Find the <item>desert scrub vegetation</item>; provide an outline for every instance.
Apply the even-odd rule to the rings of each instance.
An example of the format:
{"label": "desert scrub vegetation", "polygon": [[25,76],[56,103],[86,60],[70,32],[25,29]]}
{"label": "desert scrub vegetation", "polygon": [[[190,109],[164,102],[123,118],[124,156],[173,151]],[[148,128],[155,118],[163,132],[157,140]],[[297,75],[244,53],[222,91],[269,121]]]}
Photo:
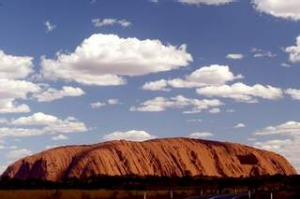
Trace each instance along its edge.
{"label": "desert scrub vegetation", "polygon": [[[3,199],[71,199],[129,199],[144,199],[145,193],[147,199],[163,199],[170,198],[170,191],[168,190],[139,191],[112,190],[0,190],[0,198]],[[177,199],[185,197],[196,194],[194,191],[189,190],[183,191],[185,190],[180,190],[172,192],[173,199]]]}

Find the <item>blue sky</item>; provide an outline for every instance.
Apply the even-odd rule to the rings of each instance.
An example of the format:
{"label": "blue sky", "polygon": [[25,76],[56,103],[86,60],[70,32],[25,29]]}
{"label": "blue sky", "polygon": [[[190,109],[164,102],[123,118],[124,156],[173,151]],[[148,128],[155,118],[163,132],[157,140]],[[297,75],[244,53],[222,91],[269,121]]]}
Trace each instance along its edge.
{"label": "blue sky", "polygon": [[299,116],[300,100],[299,64],[300,60],[300,3],[296,0],[283,1],[273,0],[162,0],[155,1],[141,0],[78,0],[74,1],[44,0],[2,0],[0,10],[0,172],[16,159],[56,146],[75,144],[87,144],[116,139],[139,140],[168,137],[190,137],[223,141],[236,142],[274,151],[287,157],[300,172],[300,163],[297,150],[300,143],[300,120]]}

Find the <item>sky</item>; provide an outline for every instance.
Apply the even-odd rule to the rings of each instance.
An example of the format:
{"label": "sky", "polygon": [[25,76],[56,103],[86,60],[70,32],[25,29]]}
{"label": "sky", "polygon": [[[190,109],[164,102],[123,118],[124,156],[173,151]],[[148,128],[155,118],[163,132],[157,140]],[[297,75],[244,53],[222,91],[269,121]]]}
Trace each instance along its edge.
{"label": "sky", "polygon": [[89,144],[118,139],[142,141],[155,138],[178,137],[188,137],[239,143],[277,152],[287,158],[299,172],[300,168],[300,159],[298,151],[300,144],[300,80],[300,2],[296,0],[74,0],[1,0],[0,7],[0,174],[10,164],[20,158],[57,146],[80,144]]}

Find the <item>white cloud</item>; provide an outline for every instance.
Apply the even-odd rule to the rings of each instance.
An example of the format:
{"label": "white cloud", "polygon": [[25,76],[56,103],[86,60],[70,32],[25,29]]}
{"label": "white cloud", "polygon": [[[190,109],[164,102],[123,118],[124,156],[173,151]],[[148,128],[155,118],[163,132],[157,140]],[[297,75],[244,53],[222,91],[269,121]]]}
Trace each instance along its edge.
{"label": "white cloud", "polygon": [[26,77],[33,72],[33,68],[34,66],[33,61],[33,57],[23,56],[15,56],[7,54],[1,50],[0,51],[0,79],[21,79]]}
{"label": "white cloud", "polygon": [[52,125],[58,122],[59,120],[58,118],[52,115],[48,115],[41,112],[37,112],[39,113],[34,113],[33,115],[25,117],[22,117],[12,120],[11,124],[14,125]]}
{"label": "white cloud", "polygon": [[20,149],[9,151],[5,156],[8,158],[12,158],[16,159],[24,157],[32,154],[33,153],[29,150],[24,148],[25,149]]}
{"label": "white cloud", "polygon": [[254,58],[262,58],[267,57],[272,58],[270,57],[274,57],[278,56],[270,51],[265,50],[257,48],[252,48],[251,50],[251,54],[252,53]]}
{"label": "white cloud", "polygon": [[239,123],[233,127],[237,129],[241,128],[245,128],[247,126],[243,123]]}
{"label": "white cloud", "polygon": [[142,141],[156,138],[156,136],[150,134],[144,131],[130,130],[132,131],[119,132],[121,131],[119,131],[104,135],[103,138],[105,140],[125,140],[138,141]]}
{"label": "white cloud", "polygon": [[58,145],[47,145],[45,148],[46,150],[58,147]]}
{"label": "white cloud", "polygon": [[223,5],[237,1],[235,0],[178,0],[178,2],[191,5]]}
{"label": "white cloud", "polygon": [[288,53],[289,53],[289,61],[293,63],[295,63],[300,62],[300,37],[299,35],[296,39],[296,45],[294,46],[290,46],[286,48],[285,47],[285,52]]}
{"label": "white cloud", "polygon": [[46,28],[46,32],[52,32],[55,28],[56,30],[56,25],[53,24],[48,20],[44,22],[44,24]]}
{"label": "white cloud", "polygon": [[1,176],[3,172],[7,169],[8,165],[0,165],[0,174]]}
{"label": "white cloud", "polygon": [[79,121],[75,118],[73,117],[69,117],[63,120],[60,119],[55,116],[51,115],[43,114],[45,113],[37,112],[39,113],[34,113],[33,115],[25,117],[22,117],[12,120],[11,124],[13,125],[26,126],[45,126],[43,130],[44,132],[63,133],[83,132],[88,130],[85,124]]}
{"label": "white cloud", "polygon": [[285,68],[290,68],[292,66],[289,64],[285,63],[281,63],[281,66]]}
{"label": "white cloud", "polygon": [[53,137],[52,136],[52,140],[57,141],[67,140],[69,138],[66,136],[61,134]]}
{"label": "white cloud", "polygon": [[92,22],[95,27],[111,26],[115,25],[119,25],[123,27],[128,27],[132,25],[133,24],[129,21],[125,19],[121,19],[121,20],[113,18],[107,18],[103,19],[95,18],[96,19],[92,19]]}
{"label": "white cloud", "polygon": [[0,100],[0,113],[25,113],[30,112],[30,107],[28,105],[24,104],[20,104],[12,99],[7,99],[3,100]]}
{"label": "white cloud", "polygon": [[231,54],[227,54],[226,57],[227,59],[231,59],[236,60],[243,59],[244,57],[244,55],[239,53],[229,53]]}
{"label": "white cloud", "polygon": [[34,66],[32,57],[24,56],[15,56],[7,54],[0,50],[0,113],[14,113],[29,112],[30,110],[29,106],[25,104],[20,104],[17,100],[21,99],[24,100],[28,99],[28,96],[35,93],[40,91],[40,87],[35,84],[21,79],[28,77],[33,71]]}
{"label": "white cloud", "polygon": [[102,102],[95,102],[90,104],[93,109],[96,109],[106,106],[106,103]]}
{"label": "white cloud", "polygon": [[294,138],[288,139],[273,139],[265,141],[258,141],[254,143],[254,146],[260,148],[267,150],[273,151],[280,154],[286,158],[295,168],[298,171],[296,172],[300,172],[300,161],[298,149],[300,145],[300,138],[298,137]]}
{"label": "white cloud", "polygon": [[300,123],[295,121],[288,121],[288,122],[275,126],[269,126],[263,129],[259,130],[254,133],[254,135],[274,135],[279,134],[283,135],[296,136],[300,136]]}
{"label": "white cloud", "polygon": [[146,82],[142,87],[143,90],[160,91],[170,91],[170,89],[166,88],[168,86],[168,82],[167,80],[161,79],[161,80],[150,82]]}
{"label": "white cloud", "polygon": [[4,52],[0,50],[0,113],[12,113],[25,112],[29,112],[30,110],[29,106],[25,104],[20,104],[15,100],[21,99],[26,100],[29,94],[32,94],[39,91],[40,87],[33,83],[23,80],[19,80],[26,77],[33,72],[33,57],[22,57],[5,54]]}
{"label": "white cloud", "polygon": [[158,3],[160,1],[156,0],[149,0],[149,2],[154,3]]}
{"label": "white cloud", "polygon": [[221,112],[220,108],[213,108],[208,111],[208,112],[212,114],[217,114]]}
{"label": "white cloud", "polygon": [[28,94],[33,93],[39,92],[40,91],[40,87],[37,85],[28,81],[18,80],[0,79],[0,100],[9,100],[13,101],[13,99],[27,99],[28,95]]}
{"label": "white cloud", "polygon": [[291,98],[295,100],[300,100],[300,89],[294,89],[288,88],[290,89],[286,89],[285,92],[284,90],[285,94],[290,95]]}
{"label": "white cloud", "polygon": [[120,103],[119,99],[111,98],[112,99],[108,99],[107,103],[110,105],[116,105],[120,104]]}
{"label": "white cloud", "polygon": [[1,127],[0,130],[0,137],[26,137],[37,136],[41,135],[45,133],[46,132],[40,129],[31,129],[19,128]]}
{"label": "white cloud", "polygon": [[59,120],[55,125],[51,125],[45,128],[45,129],[47,132],[62,133],[69,133],[80,132],[84,132],[88,130],[86,126],[83,122],[81,122],[75,118],[73,117],[69,117],[64,120]]}
{"label": "white cloud", "polygon": [[230,71],[229,66],[214,64],[216,65],[205,66],[195,71],[186,77],[187,80],[191,82],[195,82],[204,85],[221,85],[226,83],[227,82],[243,78],[243,76],[239,74],[240,75],[235,75]]}
{"label": "white cloud", "polygon": [[[287,158],[290,162],[294,165],[298,172],[300,172],[300,159],[298,155],[298,149],[300,145],[300,122],[293,121],[289,121],[278,125],[270,126],[264,128],[256,131],[253,135],[259,138],[258,136],[268,136],[272,135],[272,137],[272,139],[264,141],[258,141],[254,143],[254,146],[268,150],[271,150],[280,154]],[[275,139],[273,137],[276,135],[282,137],[282,136],[285,138]]]}
{"label": "white cloud", "polygon": [[300,2],[297,0],[287,0],[283,1],[277,0],[252,0],[252,3],[254,7],[257,11],[266,13],[272,15],[272,16],[282,18],[294,20],[300,20]]}
{"label": "white cloud", "polygon": [[190,136],[192,138],[197,138],[195,139],[204,138],[213,137],[214,135],[212,133],[208,132],[193,132],[195,133],[191,133]]}
{"label": "white cloud", "polygon": [[116,105],[121,104],[119,100],[120,99],[110,98],[112,99],[108,99],[107,102],[102,102],[98,101],[100,102],[95,102],[90,104],[93,109],[98,109],[105,106],[110,105]]}
{"label": "white cloud", "polygon": [[264,148],[262,149],[268,150],[275,151],[282,148],[287,145],[291,144],[292,140],[288,139],[280,140],[276,139],[274,140],[270,140],[263,142],[255,142],[255,146],[259,148]]}
{"label": "white cloud", "polygon": [[239,102],[254,103],[258,102],[258,98],[266,99],[271,100],[277,100],[283,98],[283,93],[281,89],[267,85],[267,86],[256,84],[252,86],[249,86],[242,83],[236,83],[232,85],[210,86],[199,88],[197,89],[197,93],[200,95],[208,96],[209,97],[218,97],[234,99],[234,100]]}
{"label": "white cloud", "polygon": [[242,74],[235,75],[231,72],[229,66],[223,65],[219,65],[215,64],[213,65],[201,67],[185,77],[185,79],[180,79],[180,78],[168,80],[160,80],[152,82],[146,82],[142,88],[145,90],[149,90],[156,91],[158,90],[165,91],[171,90],[168,88],[168,86],[176,88],[191,88],[204,86],[211,85],[222,85],[228,82],[243,78]]}
{"label": "white cloud", "polygon": [[40,87],[37,85],[27,81],[19,80],[1,79],[0,77],[0,113],[10,113],[25,112],[29,112],[30,108],[25,104],[20,104],[15,100],[20,99],[27,99],[29,94],[32,94],[40,91]]}
{"label": "white cloud", "polygon": [[198,113],[204,110],[216,107],[223,105],[221,101],[213,99],[212,100],[202,99],[204,100],[186,98],[186,97],[179,95],[177,96],[169,99],[162,97],[157,97],[153,99],[141,103],[139,107],[131,107],[130,111],[151,112],[160,112],[164,111],[168,109],[181,108],[191,107],[191,110],[187,111],[184,111],[184,113]]}
{"label": "white cloud", "polygon": [[83,41],[76,49],[74,53],[64,54],[58,51],[56,59],[48,59],[43,57],[41,61],[42,69],[41,71],[44,76],[49,79],[55,79],[60,78],[69,81],[75,81],[82,84],[103,86],[112,85],[121,85],[126,83],[125,79],[121,76],[138,76],[177,69],[188,65],[193,60],[191,55],[186,52],[186,45],[182,45],[178,47],[170,45],[165,46],[158,40],[152,40],[148,39],[144,40],[140,40],[136,38],[121,38],[117,35],[94,34]]}
{"label": "white cloud", "polygon": [[84,95],[85,93],[81,88],[75,87],[63,86],[61,90],[59,90],[52,88],[48,88],[40,93],[37,93],[33,96],[40,102],[50,102],[56,100],[61,99],[65,97],[75,97]]}

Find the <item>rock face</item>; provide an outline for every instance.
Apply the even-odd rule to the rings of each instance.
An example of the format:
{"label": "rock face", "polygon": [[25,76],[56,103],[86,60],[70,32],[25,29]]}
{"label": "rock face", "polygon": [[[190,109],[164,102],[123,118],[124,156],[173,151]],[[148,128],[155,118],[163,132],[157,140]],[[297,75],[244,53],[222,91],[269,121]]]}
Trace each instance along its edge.
{"label": "rock face", "polygon": [[247,177],[252,176],[282,174],[287,175],[296,174],[295,170],[286,159],[276,153],[261,150],[239,144],[183,138],[170,138],[166,139],[156,139],[142,142],[122,141],[111,141],[93,145],[77,146],[68,146],[51,149],[22,159],[9,166],[2,176],[7,176],[20,179],[35,178],[53,181],[60,181],[66,178],[82,178],[97,175],[119,176],[132,174],[140,176],[150,175],[159,176],[204,176],[227,177]]}

